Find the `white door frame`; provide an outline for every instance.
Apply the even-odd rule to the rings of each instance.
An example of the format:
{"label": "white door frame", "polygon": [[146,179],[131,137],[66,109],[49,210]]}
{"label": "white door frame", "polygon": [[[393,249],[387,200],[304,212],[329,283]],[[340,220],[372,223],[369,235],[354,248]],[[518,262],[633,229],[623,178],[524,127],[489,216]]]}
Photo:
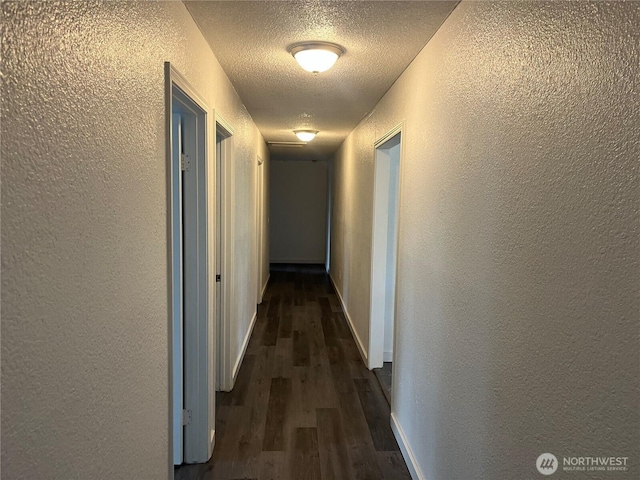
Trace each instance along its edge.
{"label": "white door frame", "polygon": [[[400,227],[399,223],[401,200],[404,140],[403,136],[404,126],[404,121],[392,129],[374,143],[374,199],[372,203],[372,234],[371,267],[369,340],[367,360],[369,369],[383,367],[384,357],[385,320],[386,282],[387,276],[390,272],[396,279],[394,289],[393,297],[396,298],[398,289],[397,275],[399,235]],[[398,178],[397,209],[395,240],[395,271],[391,272],[386,271],[387,240],[387,213],[385,209],[388,207],[388,185],[383,185],[382,180],[388,180],[388,172],[385,179],[382,174],[383,162],[381,156],[386,154],[382,147],[399,134],[400,138],[400,152]],[[394,339],[393,358],[396,354],[395,349],[396,332],[397,326],[394,320]],[[378,217],[376,209],[383,209],[383,221]],[[397,304],[394,300],[393,316],[396,317]]]}
{"label": "white door frame", "polygon": [[[212,314],[215,300],[210,286],[214,280],[211,259],[214,252],[211,232],[212,218],[211,202],[213,193],[211,188],[213,176],[211,121],[213,113],[189,83],[169,62],[165,62],[165,108],[167,192],[168,273],[169,351],[169,438],[174,439],[174,434],[182,422],[183,412],[174,408],[174,396],[180,396],[179,373],[173,370],[184,362],[185,377],[182,390],[186,411],[190,411],[190,421],[184,429],[184,462],[189,463],[207,462],[213,450],[215,431],[214,360],[215,334]],[[176,285],[174,273],[175,248],[181,248],[174,244],[174,221],[179,221],[179,216],[174,215],[173,208],[181,202],[174,197],[181,192],[174,191],[175,179],[174,163],[181,161],[173,157],[173,121],[174,101],[179,102],[183,99],[180,108],[190,108],[193,113],[193,128],[198,134],[194,157],[190,159],[195,175],[191,185],[198,191],[194,195],[198,207],[190,214],[197,225],[197,247],[190,258],[184,259],[184,265],[191,265],[190,274],[185,273],[185,284],[189,275],[189,283],[195,286],[186,294],[193,300],[186,302],[190,313],[185,313],[184,352],[174,352],[174,341],[179,333],[181,319],[174,319],[175,300],[180,298],[181,285]],[[170,479],[173,475],[174,443],[169,441]]]}
{"label": "white door frame", "polygon": [[[233,260],[235,256],[234,228],[235,222],[234,206],[235,186],[235,168],[233,163],[234,151],[234,129],[227,121],[218,114],[216,114],[215,134],[222,137],[220,148],[222,158],[216,158],[216,162],[220,161],[220,171],[221,205],[215,205],[215,209],[220,209],[222,228],[222,236],[220,234],[221,264],[215,267],[221,276],[220,287],[221,291],[220,300],[220,318],[215,320],[218,326],[218,352],[217,389],[223,391],[230,391],[233,387],[233,370],[234,362],[231,356],[231,329],[232,321],[235,317],[234,306],[234,271]],[[218,149],[216,143],[216,156]]]}
{"label": "white door frame", "polygon": [[173,430],[173,458],[175,466],[183,462],[184,445],[182,421],[183,399],[183,322],[182,318],[183,290],[182,282],[183,276],[183,261],[182,254],[183,250],[182,223],[180,216],[182,211],[182,178],[175,158],[181,154],[181,119],[179,114],[171,111],[172,157],[171,167],[172,189],[172,206],[170,210],[172,235],[172,247],[169,252],[173,252],[171,260],[172,272],[172,318],[173,336],[171,341],[173,349]]}
{"label": "white door frame", "polygon": [[329,272],[331,259],[331,239],[332,221],[333,199],[333,187],[334,159],[332,158],[327,161],[327,205],[326,226],[327,226],[326,233],[326,249],[325,268],[326,272]]}
{"label": "white door frame", "polygon": [[264,162],[260,156],[257,157],[256,178],[256,184],[255,188],[256,198],[255,206],[256,210],[256,252],[257,280],[256,284],[257,290],[257,304],[261,304],[263,297],[263,286],[262,282],[263,272],[263,247],[264,233],[263,229],[264,215]]}

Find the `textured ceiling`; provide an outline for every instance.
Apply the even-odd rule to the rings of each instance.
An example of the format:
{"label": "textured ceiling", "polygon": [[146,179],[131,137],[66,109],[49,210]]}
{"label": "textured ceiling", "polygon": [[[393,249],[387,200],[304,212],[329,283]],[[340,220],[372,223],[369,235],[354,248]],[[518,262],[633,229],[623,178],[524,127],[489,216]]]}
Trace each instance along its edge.
{"label": "textured ceiling", "polygon": [[[306,128],[321,131],[316,138],[303,148],[270,147],[273,158],[302,159],[322,159],[331,155],[355,126],[365,117],[428,41],[458,2],[432,1],[353,1],[315,1],[184,1],[185,5],[198,25],[267,142],[297,142],[292,130]],[[318,40],[341,44],[347,50],[331,70],[315,75],[302,70],[287,50],[292,43]]]}

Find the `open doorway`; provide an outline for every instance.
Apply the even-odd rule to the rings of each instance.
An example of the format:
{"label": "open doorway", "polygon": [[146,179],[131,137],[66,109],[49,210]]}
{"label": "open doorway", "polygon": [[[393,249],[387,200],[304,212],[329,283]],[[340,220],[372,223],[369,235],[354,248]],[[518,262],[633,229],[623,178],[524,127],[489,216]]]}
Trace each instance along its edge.
{"label": "open doorway", "polygon": [[263,283],[263,263],[264,253],[263,249],[264,229],[264,161],[258,155],[257,160],[256,183],[255,187],[256,199],[255,205],[256,209],[256,255],[257,281],[256,285],[257,297],[256,301],[258,305],[262,303],[264,286]]}
{"label": "open doorway", "polygon": [[216,300],[215,321],[217,333],[218,370],[216,390],[229,391],[233,388],[233,364],[230,351],[231,339],[231,319],[233,315],[232,309],[234,304],[232,294],[233,276],[233,267],[232,262],[234,255],[233,230],[233,207],[232,203],[234,182],[234,169],[232,164],[233,128],[224,120],[220,116],[216,116],[215,176],[215,246],[215,296]]}
{"label": "open doorway", "polygon": [[172,452],[173,464],[207,462],[213,451],[215,408],[212,401],[213,371],[213,332],[209,313],[214,301],[209,291],[211,266],[211,238],[208,230],[211,225],[209,203],[210,187],[208,163],[210,152],[207,133],[208,108],[188,83],[170,64],[165,63],[165,74],[167,81],[167,129],[169,242],[170,323],[171,341],[170,363]]}
{"label": "open doorway", "polygon": [[374,198],[372,244],[372,273],[371,282],[369,368],[374,369],[389,403],[391,402],[392,367],[394,348],[395,306],[398,222],[401,139],[400,128],[396,128],[376,143],[375,160]]}

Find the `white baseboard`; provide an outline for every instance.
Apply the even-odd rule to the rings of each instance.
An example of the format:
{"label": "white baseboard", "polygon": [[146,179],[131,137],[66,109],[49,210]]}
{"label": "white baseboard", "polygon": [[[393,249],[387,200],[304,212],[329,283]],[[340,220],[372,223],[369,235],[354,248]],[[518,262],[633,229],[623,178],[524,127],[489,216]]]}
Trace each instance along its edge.
{"label": "white baseboard", "polygon": [[391,427],[410,473],[413,480],[425,480],[425,477],[418,465],[412,450],[404,433],[394,413],[391,413]]}
{"label": "white baseboard", "polygon": [[270,274],[268,274],[267,278],[262,288],[261,295],[261,301],[264,297],[264,295],[266,291],[269,281],[270,277]]}
{"label": "white baseboard", "polygon": [[342,309],[353,337],[357,346],[361,356],[366,366],[368,367],[368,357],[366,351],[363,346],[362,342],[354,326],[351,318],[346,307],[345,303],[339,290],[331,274],[328,275],[333,285],[335,291],[341,304]]}
{"label": "white baseboard", "polygon": [[234,365],[232,373],[232,383],[231,388],[235,385],[236,378],[247,348],[254,327],[256,322],[257,316],[257,312],[255,312],[252,319],[238,356]]}
{"label": "white baseboard", "polygon": [[393,360],[393,352],[390,352],[386,351],[384,352],[383,353],[383,362],[392,362]]}

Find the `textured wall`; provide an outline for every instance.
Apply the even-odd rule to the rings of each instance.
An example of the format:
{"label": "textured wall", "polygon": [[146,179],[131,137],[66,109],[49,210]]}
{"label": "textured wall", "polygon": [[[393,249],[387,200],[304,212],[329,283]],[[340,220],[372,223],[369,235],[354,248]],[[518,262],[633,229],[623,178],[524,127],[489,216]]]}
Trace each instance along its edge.
{"label": "textured wall", "polygon": [[326,255],[327,217],[327,162],[291,161],[273,161],[271,165],[270,178],[270,206],[271,210],[270,233],[270,261],[276,263],[324,263]]}
{"label": "textured wall", "polygon": [[[539,478],[534,461],[543,451],[562,456],[616,455],[630,457],[631,471],[617,475],[636,479],[640,474],[639,370],[638,327],[639,297],[638,238],[640,101],[638,96],[640,3],[514,3],[462,2],[393,87],[342,146],[335,165],[331,271],[363,342],[367,341],[373,156],[374,140],[405,119],[400,219],[397,336],[393,409],[425,479]],[[600,472],[570,474],[559,471],[552,478],[609,478]]]}
{"label": "textured wall", "polygon": [[[2,474],[8,478],[126,478],[157,479],[169,476],[166,194],[163,61],[172,61],[211,107],[222,114],[236,130],[236,284],[255,285],[255,266],[248,265],[253,246],[253,193],[256,153],[267,159],[264,142],[184,6],[178,2],[101,3],[3,2],[2,176]],[[255,293],[238,288],[238,336],[243,338],[255,307]]]}

